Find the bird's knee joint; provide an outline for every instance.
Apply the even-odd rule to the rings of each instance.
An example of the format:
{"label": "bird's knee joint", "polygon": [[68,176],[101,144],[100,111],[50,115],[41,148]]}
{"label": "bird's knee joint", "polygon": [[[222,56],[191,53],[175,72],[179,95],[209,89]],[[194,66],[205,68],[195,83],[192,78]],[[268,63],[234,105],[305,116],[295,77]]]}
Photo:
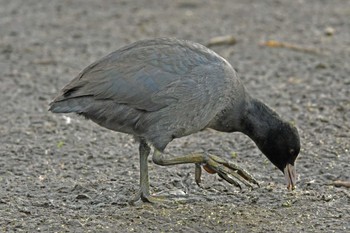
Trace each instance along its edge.
{"label": "bird's knee joint", "polygon": [[164,166],[165,164],[165,162],[163,156],[160,152],[157,151],[153,153],[152,159],[153,163],[157,164],[158,165]]}

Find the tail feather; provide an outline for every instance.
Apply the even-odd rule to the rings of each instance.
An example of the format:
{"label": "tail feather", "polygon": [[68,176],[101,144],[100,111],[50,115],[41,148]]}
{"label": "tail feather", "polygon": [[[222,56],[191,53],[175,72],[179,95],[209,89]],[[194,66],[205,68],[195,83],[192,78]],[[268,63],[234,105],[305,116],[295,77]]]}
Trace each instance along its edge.
{"label": "tail feather", "polygon": [[54,101],[50,103],[49,111],[53,112],[54,113],[77,113],[79,114],[85,112],[90,106],[93,102],[93,101],[92,97],[88,97],[84,96],[86,97],[78,97],[65,99],[57,101],[55,99]]}

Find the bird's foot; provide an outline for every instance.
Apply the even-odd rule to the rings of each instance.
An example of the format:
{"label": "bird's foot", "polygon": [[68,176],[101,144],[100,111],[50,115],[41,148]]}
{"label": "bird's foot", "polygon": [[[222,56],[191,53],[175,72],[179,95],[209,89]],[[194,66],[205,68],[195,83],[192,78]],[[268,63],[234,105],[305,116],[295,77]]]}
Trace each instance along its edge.
{"label": "bird's foot", "polygon": [[150,193],[145,193],[141,191],[139,191],[129,202],[129,204],[134,205],[139,201],[151,203],[164,203],[166,200],[166,198],[162,196],[155,196],[148,194]]}
{"label": "bird's foot", "polygon": [[205,163],[195,163],[195,180],[198,186],[200,186],[201,178],[201,165],[209,173],[216,173],[223,179],[229,183],[241,188],[240,182],[244,184],[249,187],[253,187],[252,184],[255,184],[260,187],[258,181],[250,174],[245,170],[232,162],[226,160],[214,155],[210,154],[205,154]]}

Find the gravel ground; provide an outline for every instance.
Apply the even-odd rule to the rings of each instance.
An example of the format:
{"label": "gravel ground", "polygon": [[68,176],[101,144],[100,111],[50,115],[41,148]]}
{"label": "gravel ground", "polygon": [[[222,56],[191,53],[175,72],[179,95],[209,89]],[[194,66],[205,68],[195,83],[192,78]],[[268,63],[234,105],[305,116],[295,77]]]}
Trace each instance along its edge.
{"label": "gravel ground", "polygon": [[[7,232],[350,232],[350,189],[333,185],[336,180],[349,181],[350,139],[350,1],[340,0],[327,1],[247,0],[134,1],[50,0],[0,0],[0,232]],[[194,181],[194,165],[182,165],[164,168],[150,163],[151,188],[153,192],[177,193],[186,196],[181,202],[175,199],[168,205],[140,204],[132,207],[128,203],[129,197],[137,191],[139,170],[137,145],[130,136],[106,130],[75,115],[55,115],[48,112],[48,104],[61,88],[85,67],[100,57],[128,43],[145,38],[170,36],[206,44],[212,37],[232,34],[238,42],[234,45],[223,45],[211,47],[232,64],[251,93],[271,106],[285,118],[297,124],[302,142],[302,149],[297,163],[298,187],[293,193],[286,190],[283,176],[259,151],[250,139],[239,133],[228,134],[207,130],[172,142],[166,151],[178,155],[194,151],[215,149],[221,156],[232,160],[248,170],[262,183],[260,188],[239,190],[225,183],[215,175],[203,174],[204,189],[197,187]]]}

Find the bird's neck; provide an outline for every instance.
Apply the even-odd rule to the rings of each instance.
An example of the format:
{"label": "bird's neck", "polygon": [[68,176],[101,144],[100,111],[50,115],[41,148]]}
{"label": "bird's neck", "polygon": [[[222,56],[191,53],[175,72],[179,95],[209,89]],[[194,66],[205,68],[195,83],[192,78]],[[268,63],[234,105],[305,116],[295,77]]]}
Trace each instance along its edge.
{"label": "bird's neck", "polygon": [[257,145],[261,149],[264,145],[271,131],[272,130],[279,127],[282,121],[278,114],[265,104],[258,100],[249,96],[246,100],[246,104],[245,105],[244,110],[241,115],[241,119],[240,124],[241,128],[238,130],[250,137]]}
{"label": "bird's neck", "polygon": [[219,117],[215,121],[208,125],[208,127],[223,132],[241,132],[245,134],[253,140],[260,149],[262,149],[268,138],[270,133],[281,126],[282,121],[278,114],[265,104],[260,101],[256,99],[251,97],[248,93],[244,92],[240,102],[236,102],[232,105],[227,107]]}

